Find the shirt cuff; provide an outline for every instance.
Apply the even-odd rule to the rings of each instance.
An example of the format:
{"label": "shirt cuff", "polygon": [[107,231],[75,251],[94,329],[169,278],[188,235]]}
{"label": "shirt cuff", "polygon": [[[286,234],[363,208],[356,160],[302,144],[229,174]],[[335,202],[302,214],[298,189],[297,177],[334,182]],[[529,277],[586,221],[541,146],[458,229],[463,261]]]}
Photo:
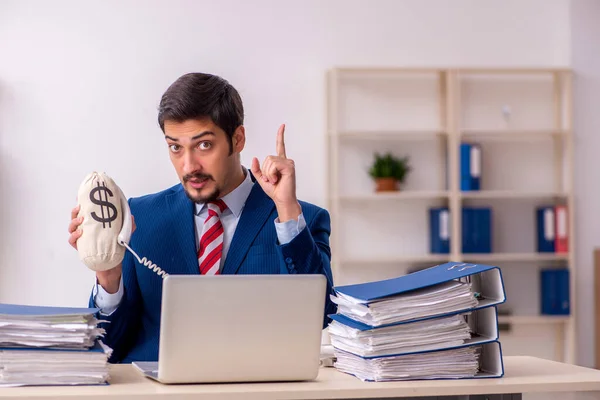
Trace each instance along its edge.
{"label": "shirt cuff", "polygon": [[93,297],[96,307],[101,308],[100,313],[103,315],[108,316],[112,314],[118,307],[122,299],[123,295],[123,279],[121,275],[118,291],[113,294],[106,292],[102,286],[98,284],[97,279],[93,289]]}
{"label": "shirt cuff", "polygon": [[290,242],[306,227],[306,223],[302,212],[297,219],[299,220],[289,220],[284,222],[280,222],[278,217],[275,221],[275,226],[279,243],[282,245],[286,244]]}

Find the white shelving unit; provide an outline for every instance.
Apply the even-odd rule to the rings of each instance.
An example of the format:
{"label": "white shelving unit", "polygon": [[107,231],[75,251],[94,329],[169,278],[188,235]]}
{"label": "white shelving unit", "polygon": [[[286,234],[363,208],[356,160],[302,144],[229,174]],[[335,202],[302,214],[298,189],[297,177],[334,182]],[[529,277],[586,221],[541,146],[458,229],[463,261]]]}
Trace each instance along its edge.
{"label": "white shelving unit", "polygon": [[[575,361],[575,270],[574,247],[573,154],[571,108],[571,71],[566,69],[473,69],[336,68],[327,73],[328,206],[332,217],[332,259],[335,284],[340,285],[394,277],[425,267],[448,261],[466,261],[500,265],[505,279],[507,299],[504,310],[510,309],[510,315],[502,315],[499,321],[511,327],[500,335],[505,354],[528,354],[570,362]],[[569,252],[564,254],[535,252],[535,206],[546,205],[568,205]],[[540,267],[568,267],[570,272],[571,314],[567,316],[540,316],[539,271]],[[462,254],[461,207],[469,205],[485,205],[492,208],[493,252],[488,254]],[[409,156],[412,170],[400,191],[376,193],[368,171],[374,152],[388,152],[400,157]],[[460,191],[460,144],[462,140],[477,141],[482,147],[482,190],[465,192]],[[430,254],[428,209],[436,205],[450,208],[451,254]],[[553,341],[555,345],[538,346],[540,340]]]}

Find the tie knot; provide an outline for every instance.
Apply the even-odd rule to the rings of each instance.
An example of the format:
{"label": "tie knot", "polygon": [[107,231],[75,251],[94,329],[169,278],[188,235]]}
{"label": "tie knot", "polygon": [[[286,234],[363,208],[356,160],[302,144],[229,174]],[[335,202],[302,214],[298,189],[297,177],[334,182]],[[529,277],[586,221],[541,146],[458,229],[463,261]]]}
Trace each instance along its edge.
{"label": "tie knot", "polygon": [[217,200],[208,202],[207,207],[208,205],[209,214],[210,216],[211,212],[218,216],[222,215],[221,214],[227,207],[223,200],[219,199]]}

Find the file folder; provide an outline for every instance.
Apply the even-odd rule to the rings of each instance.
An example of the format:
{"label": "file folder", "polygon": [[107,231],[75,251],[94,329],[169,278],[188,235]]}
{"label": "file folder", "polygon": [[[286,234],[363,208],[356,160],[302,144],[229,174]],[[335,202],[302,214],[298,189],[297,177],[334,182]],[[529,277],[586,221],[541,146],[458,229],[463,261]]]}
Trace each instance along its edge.
{"label": "file folder", "polygon": [[[499,341],[492,342],[479,345],[469,345],[458,348],[440,350],[428,351],[416,354],[409,354],[397,356],[381,357],[374,359],[367,359],[348,353],[338,350],[335,353],[337,358],[336,367],[337,369],[350,375],[355,376],[364,381],[384,381],[403,380],[426,379],[438,380],[445,379],[470,379],[499,378],[504,376],[504,368],[502,356],[502,349]],[[479,352],[477,371],[474,376],[462,377],[422,377],[409,375],[414,371],[405,368],[404,373],[395,371],[394,365],[386,367],[392,363],[400,363],[404,360],[409,362],[416,363],[427,358],[427,363],[461,349],[472,348]],[[368,373],[376,369],[379,363],[379,369],[382,369],[386,376],[380,379],[375,379]],[[368,371],[359,374],[353,371]],[[453,361],[450,360],[446,365]],[[416,369],[415,373],[420,372]]]}
{"label": "file folder", "polygon": [[[334,287],[335,292],[352,299],[358,304],[367,304],[373,301],[418,290],[453,281],[470,282],[474,290],[478,295],[478,301],[476,306],[455,311],[451,314],[488,307],[504,303],[506,299],[502,275],[499,267],[482,264],[478,264],[455,262],[448,262],[406,275],[386,280]],[[449,315],[432,312],[430,316],[443,315]]]}
{"label": "file folder", "polygon": [[569,269],[544,269],[540,271],[541,301],[541,313],[545,315],[570,315],[570,294]]}
{"label": "file folder", "polygon": [[[426,350],[425,351],[430,351],[457,348],[474,345],[479,345],[499,340],[497,309],[492,306],[460,314],[466,321],[471,331],[471,338],[465,340],[462,344],[449,346],[445,343],[441,343]],[[439,320],[448,316],[426,318],[422,319],[375,327],[353,320],[341,314],[334,314],[330,316],[333,320],[353,329],[367,333],[379,331],[386,328],[402,326],[413,325],[418,322]],[[342,350],[366,359],[382,357],[395,356],[407,354],[417,354],[424,351],[408,351],[392,352],[381,355],[365,355],[342,348]],[[334,339],[332,335],[331,340],[335,346]],[[337,348],[342,347],[338,345]]]}
{"label": "file folder", "polygon": [[105,330],[97,326],[101,321],[96,318],[97,308],[80,308],[37,306],[10,304],[0,304],[0,368],[3,372],[0,376],[0,386],[90,385],[107,385],[109,376],[108,363],[112,350],[99,339],[105,335]]}
{"label": "file folder", "polygon": [[461,191],[469,191],[480,190],[481,168],[481,145],[474,143],[461,143],[460,148],[460,163]]}
{"label": "file folder", "polygon": [[449,254],[450,250],[450,220],[449,209],[444,207],[432,208],[429,210],[430,224],[430,252],[433,254]]}
{"label": "file folder", "polygon": [[555,237],[555,251],[558,253],[567,253],[569,250],[568,227],[568,220],[567,207],[564,205],[559,205],[555,207],[556,224],[555,225],[556,230]]}
{"label": "file folder", "polygon": [[490,207],[479,207],[477,208],[473,208],[473,212],[475,217],[475,223],[471,238],[474,252],[479,253],[492,253],[492,211]]}
{"label": "file folder", "polygon": [[63,307],[41,306],[14,304],[0,303],[0,316],[7,316],[30,317],[34,318],[39,317],[75,316],[74,315],[80,316],[92,315],[96,313],[101,309],[97,308],[83,308]]}
{"label": "file folder", "polygon": [[492,253],[492,211],[490,207],[464,207],[463,210],[463,253]]}
{"label": "file folder", "polygon": [[556,233],[555,222],[555,211],[554,206],[544,206],[536,208],[537,236],[537,252],[555,252]]}
{"label": "file folder", "polygon": [[[462,213],[462,253],[492,253],[492,211],[490,207],[463,207],[461,211]],[[450,254],[450,216],[449,209],[445,207],[429,208],[430,240],[430,252],[433,254]]]}

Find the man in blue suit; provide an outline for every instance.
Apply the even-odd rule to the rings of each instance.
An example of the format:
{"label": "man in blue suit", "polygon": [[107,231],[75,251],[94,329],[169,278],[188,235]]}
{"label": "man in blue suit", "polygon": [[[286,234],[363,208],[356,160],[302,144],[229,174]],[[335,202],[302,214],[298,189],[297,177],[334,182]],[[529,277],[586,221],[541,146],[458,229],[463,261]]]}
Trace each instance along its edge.
{"label": "man in blue suit", "polygon": [[[328,323],[326,315],[336,310],[329,297],[332,291],[329,238],[330,234],[330,217],[326,210],[297,199],[294,162],[286,156],[283,124],[277,134],[276,155],[269,156],[261,163],[253,158],[250,172],[241,164],[240,155],[246,141],[242,100],[234,87],[220,77],[202,73],[190,73],[179,78],[164,93],[159,106],[158,121],[163,132],[171,160],[181,183],[163,191],[129,200],[135,231],[130,240],[131,247],[170,274],[324,274],[328,280],[324,327]],[[127,251],[122,263],[107,271],[96,272],[96,282],[90,300],[90,306],[101,308],[102,318],[111,322],[103,325],[107,332],[104,342],[114,349],[110,362],[157,361],[158,355],[162,279],[154,270],[142,265]],[[77,240],[81,235],[77,206],[71,216],[69,243],[76,248]],[[210,307],[209,303],[197,307]]]}

